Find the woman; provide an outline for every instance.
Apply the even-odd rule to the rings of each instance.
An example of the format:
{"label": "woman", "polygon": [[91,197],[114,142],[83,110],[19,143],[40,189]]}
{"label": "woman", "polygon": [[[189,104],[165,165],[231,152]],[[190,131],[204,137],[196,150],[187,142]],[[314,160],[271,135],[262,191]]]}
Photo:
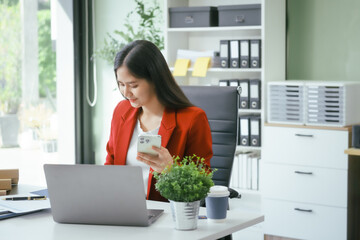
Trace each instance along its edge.
{"label": "woman", "polygon": [[[161,172],[167,166],[172,164],[173,160],[172,155],[181,157],[195,154],[205,159],[205,163],[209,166],[212,155],[212,142],[210,129],[205,112],[191,104],[175,81],[162,54],[155,45],[148,41],[138,40],[127,45],[117,54],[114,63],[114,70],[119,89],[126,100],[120,102],[115,108],[112,119],[110,136],[107,146],[107,156],[105,165],[134,165],[142,167],[147,199],[151,200],[168,201],[155,190],[155,180],[152,175],[153,171]],[[137,139],[139,134],[159,134],[162,138],[160,148],[153,146],[158,155],[153,155],[137,152]]]}

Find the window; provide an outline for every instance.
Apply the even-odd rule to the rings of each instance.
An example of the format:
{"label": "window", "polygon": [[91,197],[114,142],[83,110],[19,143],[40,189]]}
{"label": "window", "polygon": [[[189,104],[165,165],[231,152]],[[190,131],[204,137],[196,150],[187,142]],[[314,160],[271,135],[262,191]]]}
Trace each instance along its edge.
{"label": "window", "polygon": [[72,6],[72,0],[0,0],[0,168],[18,168],[20,172],[19,182],[34,185],[45,185],[43,170],[43,163],[75,163],[74,136],[74,89],[74,66]]}

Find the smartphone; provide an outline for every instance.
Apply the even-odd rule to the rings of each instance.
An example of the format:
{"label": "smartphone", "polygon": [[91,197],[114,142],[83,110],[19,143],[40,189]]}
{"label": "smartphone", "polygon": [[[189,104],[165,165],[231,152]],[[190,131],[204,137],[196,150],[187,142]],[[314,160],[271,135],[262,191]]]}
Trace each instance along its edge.
{"label": "smartphone", "polygon": [[156,146],[156,147],[160,148],[161,144],[161,135],[140,135],[139,137],[138,135],[137,150],[138,152],[150,154],[154,155],[158,155],[156,151],[152,149],[152,146]]}

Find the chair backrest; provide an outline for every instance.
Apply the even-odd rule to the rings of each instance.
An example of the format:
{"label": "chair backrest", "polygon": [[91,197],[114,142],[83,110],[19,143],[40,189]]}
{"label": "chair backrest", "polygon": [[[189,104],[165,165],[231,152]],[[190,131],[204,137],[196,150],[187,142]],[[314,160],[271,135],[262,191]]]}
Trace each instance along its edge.
{"label": "chair backrest", "polygon": [[212,136],[213,157],[211,160],[211,168],[218,170],[214,173],[213,180],[216,185],[229,186],[230,179],[237,142],[238,120],[238,110],[239,96],[237,87],[202,86],[183,86],[181,87],[185,94],[192,103],[206,112],[211,130]]}

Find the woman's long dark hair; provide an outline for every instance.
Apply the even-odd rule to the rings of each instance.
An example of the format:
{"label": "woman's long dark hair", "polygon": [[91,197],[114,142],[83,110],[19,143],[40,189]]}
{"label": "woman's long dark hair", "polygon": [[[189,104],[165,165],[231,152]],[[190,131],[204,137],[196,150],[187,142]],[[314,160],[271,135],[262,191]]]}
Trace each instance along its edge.
{"label": "woman's long dark hair", "polygon": [[160,102],[166,107],[176,109],[193,106],[174,79],[162,54],[154,44],[145,40],[136,40],[127,45],[116,55],[114,63],[114,69],[116,78],[117,80],[117,72],[118,68],[124,65],[126,66],[128,70],[134,77],[146,79],[149,83],[154,85],[156,94]]}

